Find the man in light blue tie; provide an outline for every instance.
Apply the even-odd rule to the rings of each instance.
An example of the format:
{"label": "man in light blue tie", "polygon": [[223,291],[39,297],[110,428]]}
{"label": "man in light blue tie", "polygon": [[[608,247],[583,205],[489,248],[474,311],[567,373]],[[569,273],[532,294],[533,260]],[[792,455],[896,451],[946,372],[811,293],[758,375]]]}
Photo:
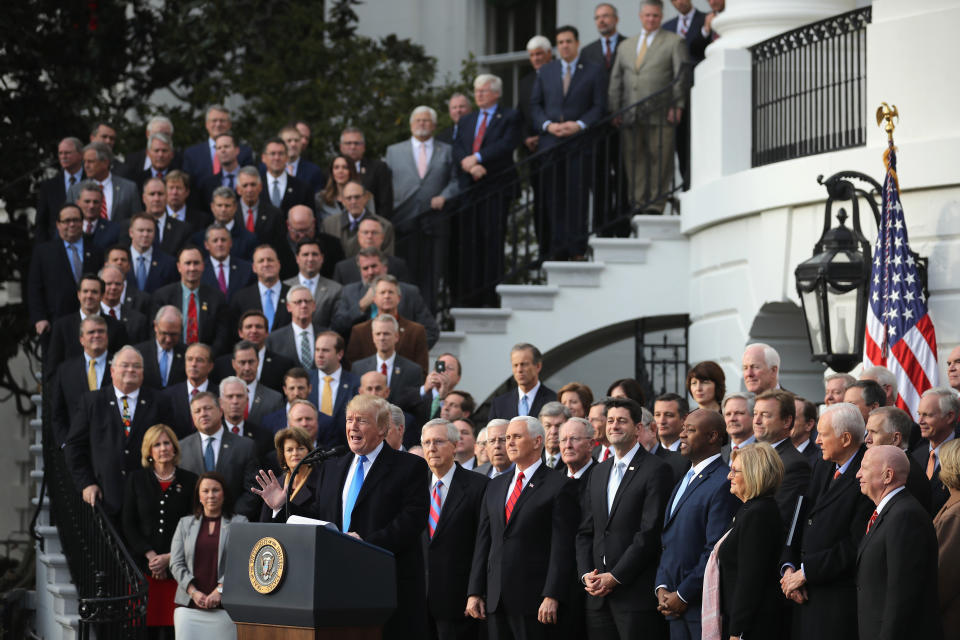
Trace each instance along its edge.
{"label": "man in light blue tie", "polygon": [[508,420],[517,416],[537,416],[546,403],[557,399],[556,393],[541,383],[539,376],[542,366],[542,354],[533,344],[521,343],[513,346],[510,354],[513,377],[518,387],[493,399],[488,416],[489,420],[500,418]]}
{"label": "man in light blue tie", "polygon": [[706,562],[715,543],[727,530],[738,505],[729,490],[728,469],[721,456],[725,427],[723,419],[716,411],[698,409],[685,416],[680,434],[680,453],[689,460],[691,467],[675,488],[666,514],[662,538],[663,550],[655,582],[659,611],[668,621],[671,640],[693,640],[701,637],[701,598],[703,578]]}
{"label": "man in light blue tie", "polygon": [[[291,504],[290,513],[304,513],[336,524],[349,535],[386,549],[396,555],[397,608],[384,625],[383,636],[384,640],[427,637],[426,620],[426,588],[422,538],[427,527],[430,501],[429,470],[423,459],[385,446],[385,438],[389,428],[390,410],[387,402],[375,396],[362,394],[351,399],[346,408],[346,437],[351,454],[328,461],[319,468],[318,493],[313,504],[301,507]],[[261,471],[257,481],[261,488],[253,490],[273,509],[280,510],[285,502],[285,492],[273,473]]]}
{"label": "man in light blue tie", "polygon": [[586,619],[588,636],[610,638],[666,638],[666,623],[657,610],[657,600],[652,589],[660,551],[660,536],[663,515],[672,482],[672,472],[667,464],[641,447],[638,438],[642,423],[642,408],[632,399],[616,398],[608,401],[606,407],[606,435],[615,453],[591,473],[588,486],[583,495],[583,515],[576,542],[578,574],[587,594]]}

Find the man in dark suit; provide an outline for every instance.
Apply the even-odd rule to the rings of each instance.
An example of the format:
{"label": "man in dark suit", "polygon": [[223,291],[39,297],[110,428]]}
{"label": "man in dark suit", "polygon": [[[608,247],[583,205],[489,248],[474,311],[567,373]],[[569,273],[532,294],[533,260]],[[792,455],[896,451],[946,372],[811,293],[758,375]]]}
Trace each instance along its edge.
{"label": "man in dark suit", "polygon": [[160,401],[156,392],[143,385],[143,360],[135,348],[126,346],[115,355],[111,365],[111,384],[102,386],[100,390],[84,393],[79,411],[71,427],[64,446],[64,454],[76,487],[82,494],[83,500],[92,506],[101,499],[108,514],[117,515],[123,503],[123,493],[126,475],[141,467],[141,445],[144,433],[150,427],[159,423],[168,423],[171,418],[166,403]]}
{"label": "man in dark suit", "polygon": [[472,111],[472,107],[467,96],[459,92],[455,92],[450,97],[448,101],[448,113],[452,122],[451,126],[440,131],[436,136],[437,140],[444,142],[452,146],[458,134],[458,125],[461,118]]}
{"label": "man in dark suit", "polygon": [[445,419],[433,419],[423,426],[419,443],[423,446],[425,459],[432,473],[430,480],[430,509],[425,539],[427,562],[427,604],[429,621],[438,640],[472,639],[477,637],[477,621],[463,615],[468,589],[473,549],[487,480],[478,474],[463,469],[454,459],[456,446],[460,439],[459,430]]}
{"label": "man in dark suit", "polygon": [[659,611],[668,619],[671,640],[694,640],[701,637],[701,600],[703,577],[707,561],[714,546],[727,530],[739,504],[731,494],[727,475],[729,471],[720,454],[725,426],[720,414],[699,408],[686,416],[681,434],[681,455],[688,459],[691,466],[690,474],[677,483],[667,502],[662,538],[663,550],[655,580]]}
{"label": "man in dark suit", "polygon": [[181,440],[181,467],[198,475],[208,471],[215,471],[223,475],[226,481],[226,490],[231,497],[235,496],[235,511],[255,521],[261,508],[260,500],[248,490],[254,485],[259,462],[254,442],[246,437],[232,433],[223,427],[222,416],[216,395],[210,392],[198,392],[191,400],[190,407],[196,431]]}
{"label": "man in dark suit", "polygon": [[239,436],[245,437],[254,443],[258,459],[262,460],[264,465],[279,474],[279,464],[275,451],[273,432],[253,420],[248,413],[248,405],[249,394],[247,385],[242,379],[236,376],[228,376],[221,381],[218,387],[219,395],[219,405],[223,415],[222,423],[226,431]]}
{"label": "man in dark suit", "polygon": [[286,169],[287,159],[287,150],[283,140],[274,136],[266,141],[262,155],[261,160],[265,166],[265,171],[262,175],[264,186],[260,197],[262,202],[268,202],[285,216],[291,207],[295,205],[307,206],[312,208],[314,204],[314,195],[310,187],[295,177],[288,174]]}
{"label": "man in dark suit", "polygon": [[[347,439],[352,455],[330,460],[320,467],[318,497],[308,511],[313,516],[333,523],[348,534],[393,553],[396,561],[397,607],[382,628],[384,640],[428,637],[427,630],[425,563],[422,537],[427,526],[430,508],[427,465],[421,458],[394,450],[384,442],[390,422],[389,404],[375,396],[359,395],[347,405]],[[283,488],[275,478],[271,481],[261,475],[258,482],[263,489],[256,490],[271,508],[280,509],[285,501]]]}
{"label": "man in dark suit", "polygon": [[313,352],[316,335],[328,328],[315,325],[313,321],[315,304],[310,290],[303,285],[295,284],[290,289],[287,295],[287,309],[291,315],[291,323],[269,334],[266,341],[266,345],[272,352],[283,356],[307,370],[314,369]]}
{"label": "man in dark suit", "polygon": [[159,390],[186,380],[184,360],[185,347],[182,343],[183,322],[181,313],[178,306],[168,305],[159,309],[154,316],[153,330],[154,338],[136,345],[143,358],[143,385]]}
{"label": "man in dark suit", "polygon": [[790,433],[791,440],[798,452],[804,456],[812,468],[821,457],[821,452],[816,443],[817,435],[816,427],[818,419],[818,410],[815,403],[798,396],[794,398],[796,413],[794,425]]}
{"label": "man in dark suit", "polygon": [[123,325],[127,339],[127,343],[137,343],[145,341],[149,338],[151,327],[147,315],[135,309],[133,304],[124,304],[122,297],[125,281],[122,271],[118,267],[107,264],[100,270],[99,275],[104,284],[104,292],[100,302],[100,314],[106,317],[117,320]]}
{"label": "man in dark suit", "polygon": [[317,244],[321,254],[315,268],[324,278],[333,278],[334,266],[346,256],[339,236],[320,230],[320,226],[312,209],[304,206],[293,206],[287,214],[286,225],[282,240],[276,246],[281,264],[281,278],[288,280],[296,276],[299,269],[298,248],[302,241],[311,240]]}
{"label": "man in dark suit", "polygon": [[924,468],[931,487],[931,513],[937,514],[950,496],[950,492],[940,479],[940,448],[946,442],[960,436],[960,429],[957,425],[957,419],[960,414],[960,403],[955,392],[950,387],[939,387],[926,390],[922,396],[917,411],[919,424],[923,438],[911,454],[920,466]]}
{"label": "man in dark suit", "polygon": [[[206,112],[205,126],[208,133],[208,139],[191,146],[184,151],[183,170],[189,174],[194,185],[199,186],[202,180],[208,176],[220,171],[219,159],[216,157],[215,140],[218,135],[230,132],[232,126],[229,112],[223,105],[211,105]],[[251,149],[245,145],[241,145],[238,158],[239,164],[245,166],[253,163],[253,155]]]}
{"label": "man in dark suit", "polygon": [[[87,178],[96,181],[100,186],[105,196],[105,201],[103,213],[106,218],[113,221],[128,220],[134,213],[140,210],[140,200],[137,185],[131,181],[111,173],[111,166],[114,157],[110,147],[101,142],[92,142],[83,148],[83,156],[84,172]],[[74,203],[79,193],[79,184],[75,184],[67,191],[66,200]]]}
{"label": "man in dark suit", "polygon": [[209,376],[213,368],[213,356],[210,347],[201,342],[189,345],[186,349],[184,359],[186,380],[168,386],[163,392],[169,402],[174,419],[172,426],[180,440],[193,433],[193,424],[190,406],[190,399],[200,392],[209,391],[216,394],[218,389],[210,383]]}
{"label": "man in dark suit", "polygon": [[348,403],[359,391],[360,379],[359,375],[346,371],[341,365],[345,347],[343,337],[332,331],[325,331],[318,335],[315,342],[314,359],[316,369],[310,371],[310,385],[311,389],[309,399],[319,409],[317,444],[326,448],[346,444],[344,432],[346,414],[345,409]]}
{"label": "man in dark suit", "polygon": [[544,404],[557,399],[555,392],[541,384],[539,377],[542,366],[542,354],[533,344],[521,343],[512,347],[510,355],[514,381],[517,385],[517,389],[493,398],[488,415],[488,420],[499,418],[509,419],[515,416],[530,415],[538,415]]}
{"label": "man in dark suit", "polygon": [[[146,147],[145,148],[125,154],[124,163],[118,168],[117,173],[128,179],[136,181],[143,171],[150,169],[153,165]],[[148,147],[151,136],[156,133],[162,133],[173,139],[174,129],[172,122],[166,116],[154,116],[147,123],[145,129],[145,136]],[[168,169],[181,169],[183,160],[182,153],[175,150]],[[168,172],[165,172],[164,177],[168,177]]]}
{"label": "man in dark suit", "polygon": [[511,420],[507,428],[507,454],[515,466],[513,472],[500,475],[489,483],[483,501],[470,575],[466,613],[476,619],[488,618],[490,636],[493,640],[515,638],[544,638],[557,633],[555,625],[566,623],[568,608],[576,603],[572,578],[575,570],[574,540],[579,512],[576,486],[563,475],[545,466],[541,458],[545,433],[538,419],[528,416],[520,416]]}
{"label": "man in dark suit", "polygon": [[380,346],[377,333],[385,328],[374,329],[374,324],[386,315],[395,319],[396,336],[395,350],[402,356],[414,362],[425,372],[429,369],[429,355],[425,328],[420,324],[399,315],[398,308],[401,299],[399,284],[391,274],[377,276],[373,284],[374,301],[377,311],[376,317],[353,326],[348,343],[346,358],[351,363],[384,350]]}
{"label": "man in dark suit", "polygon": [[371,356],[359,359],[352,363],[351,371],[360,376],[369,371],[378,371],[387,377],[387,385],[390,389],[390,401],[411,412],[415,410],[420,401],[420,391],[425,375],[421,365],[398,354],[396,348],[398,340],[398,324],[393,316],[382,314],[373,320],[371,330],[377,351]]}
{"label": "man in dark suit", "polygon": [[[335,281],[343,285],[364,280],[359,267],[357,258],[364,249],[371,249],[382,250],[385,235],[382,223],[377,218],[363,218],[357,225],[356,242],[358,249],[356,256],[352,256],[341,260],[336,264],[333,277]],[[411,281],[406,260],[392,255],[386,255],[387,266],[388,272],[399,280],[406,281]]]}
{"label": "man in dark suit", "polygon": [[584,46],[581,52],[582,59],[603,67],[608,74],[615,58],[617,48],[627,37],[617,31],[619,19],[617,9],[612,4],[602,3],[596,6],[594,13],[594,22],[598,32],[599,38]]}
{"label": "man in dark suit", "polygon": [[926,476],[924,467],[919,464],[915,458],[909,455],[908,444],[912,430],[915,424],[909,414],[896,407],[886,406],[877,408],[871,412],[866,425],[865,443],[868,448],[878,445],[893,445],[907,452],[910,465],[909,473],[906,482],[907,489],[921,505],[933,516],[938,512],[931,511],[931,482]]}
{"label": "man in dark suit", "polygon": [[771,444],[779,455],[784,467],[783,480],[775,496],[784,526],[789,528],[794,519],[799,500],[806,490],[809,482],[810,466],[804,457],[796,449],[790,440],[789,435],[792,428],[796,410],[793,394],[780,390],[770,390],[757,395],[754,406],[754,432],[758,441]]}
{"label": "man in dark suit", "polygon": [[82,156],[82,143],[78,138],[68,137],[61,140],[58,146],[58,160],[60,168],[54,176],[41,182],[38,187],[38,197],[35,221],[36,239],[38,243],[45,242],[57,237],[56,224],[57,216],[66,199],[67,191],[74,185],[84,180]]}
{"label": "man in dark suit", "polygon": [[362,221],[371,218],[381,223],[383,230],[383,239],[380,248],[389,255],[393,255],[395,250],[395,242],[393,226],[386,217],[371,212],[367,205],[370,196],[359,181],[355,179],[347,182],[343,188],[342,200],[345,210],[323,219],[321,226],[323,233],[337,238],[340,242],[346,257],[354,257],[361,248],[358,237],[359,226]]}
{"label": "man in dark suit", "polygon": [[178,169],[169,172],[165,179],[167,190],[167,215],[187,224],[193,234],[202,231],[215,220],[210,211],[211,199],[207,199],[201,203],[194,203],[191,196],[190,177],[187,173]]}
{"label": "man in dark suit", "polygon": [[[236,218],[238,198],[235,191],[226,187],[218,187],[214,192],[210,205],[214,220],[220,223],[231,232],[232,244],[230,256],[245,260],[251,260],[254,251],[258,244],[256,236],[247,230],[244,226],[237,223]],[[200,245],[204,244],[204,232],[200,231],[195,233],[192,239],[194,244]]]}
{"label": "man in dark suit", "polygon": [[[274,390],[281,390],[283,377],[286,371],[297,364],[296,361],[274,352],[266,347],[266,341],[269,334],[265,317],[261,311],[254,309],[243,312],[237,321],[237,336],[240,341],[246,340],[253,344],[257,350],[258,360],[258,369],[255,377],[267,387]],[[232,352],[216,357],[212,379],[217,384],[224,378],[235,373],[232,358]]]}
{"label": "man in dark suit", "polygon": [[546,37],[538,35],[529,40],[526,48],[533,71],[521,78],[518,84],[516,110],[521,114],[523,122],[523,144],[529,153],[536,152],[539,140],[539,134],[532,116],[530,100],[534,84],[540,69],[547,63],[552,60],[552,45]]}
{"label": "man in dark suit", "polygon": [[51,324],[57,319],[79,309],[79,301],[74,292],[82,274],[98,271],[103,262],[103,254],[82,240],[82,213],[75,204],[68,203],[64,205],[58,213],[56,238],[34,248],[28,273],[28,287],[27,306],[29,316],[44,349],[49,344]]}
{"label": "man in dark suit", "polygon": [[[512,473],[514,469],[514,464],[507,455],[506,440],[506,431],[509,421],[505,419],[494,419],[489,421],[484,429],[479,433],[486,434],[486,454],[489,461],[479,464],[473,471],[491,479],[506,473]],[[477,439],[482,439],[479,435]]]}
{"label": "man in dark suit", "polygon": [[151,294],[158,289],[177,280],[176,262],[172,257],[154,246],[157,227],[156,220],[150,214],[143,212],[134,215],[130,222],[129,230],[131,259],[131,268],[127,275],[127,283],[147,294]]}
{"label": "man in dark suit", "polygon": [[[540,133],[539,150],[550,150],[601,120],[606,110],[605,75],[603,67],[583,60],[579,53],[578,33],[575,27],[564,26],[557,29],[556,41],[559,58],[543,66],[537,75],[531,97],[531,111],[535,126]],[[557,150],[549,160],[556,163],[556,169],[541,177],[541,186],[545,199],[542,219],[537,227],[543,259],[565,259],[584,255],[586,251],[588,198],[593,176],[589,150],[577,149],[568,144]]]}
{"label": "man in dark suit", "polygon": [[237,292],[251,284],[254,278],[251,262],[231,255],[233,244],[233,238],[229,230],[221,223],[217,222],[210,226],[204,233],[204,247],[207,253],[204,263],[202,279],[203,284],[220,291],[225,297],[226,301],[230,303]]}
{"label": "man in dark suit", "polygon": [[579,503],[582,505],[588,483],[589,477],[596,466],[596,461],[592,458],[593,438],[593,428],[589,421],[583,418],[574,417],[569,419],[561,425],[559,435],[562,463],[560,470],[565,473],[570,479],[578,481]]}
{"label": "man in dark suit", "polygon": [[103,194],[98,182],[91,180],[85,180],[81,182],[76,202],[83,214],[83,232],[85,241],[89,240],[92,245],[103,251],[117,243],[121,238],[121,233],[125,231],[119,223],[100,217],[103,198]]}
{"label": "man in dark suit", "polygon": [[217,289],[201,282],[204,268],[203,257],[199,249],[191,245],[181,249],[177,262],[177,267],[181,281],[159,288],[153,295],[154,310],[169,304],[179,309],[184,320],[184,329],[183,342],[188,345],[198,341],[211,346],[214,356],[226,353],[229,349],[231,341],[230,332],[231,323],[229,310],[224,295]]}
{"label": "man in dark suit", "polygon": [[[233,135],[229,133],[218,134],[214,142],[216,156],[219,162],[220,170],[203,179],[198,186],[195,196],[197,206],[208,206],[212,199],[213,191],[222,186],[230,189],[239,191],[239,172],[241,168],[239,161],[239,148]],[[256,168],[252,168],[255,173]]]}
{"label": "man in dark suit", "polygon": [[[360,250],[356,258],[356,263],[361,274],[361,281],[343,285],[333,309],[331,327],[345,337],[349,337],[353,326],[371,318],[375,291],[373,285],[375,278],[388,274],[389,257],[381,251],[371,247]],[[428,347],[432,347],[439,338],[439,327],[434,316],[425,302],[417,286],[399,281],[400,299],[398,310],[399,315],[410,319],[424,326],[427,336]]]}
{"label": "man in dark suit", "polygon": [[296,126],[289,124],[280,130],[278,135],[286,145],[288,154],[287,165],[287,172],[308,185],[313,194],[323,189],[326,183],[326,177],[319,166],[302,157],[303,150],[307,142]]}
{"label": "man in dark suit", "polygon": [[167,214],[166,186],[162,178],[149,178],[142,184],[142,199],[146,213],[156,221],[157,227],[157,232],[154,243],[155,247],[164,253],[171,256],[177,255],[180,249],[187,244],[191,235],[191,228],[185,223],[175,219]]}
{"label": "man in dark suit", "polygon": [[173,164],[175,153],[172,137],[164,132],[156,132],[149,137],[147,143],[147,155],[150,161],[150,166],[142,169],[130,177],[142,191],[146,181],[156,177],[162,180],[173,170],[177,168]]}
{"label": "man in dark suit", "polygon": [[451,263],[450,277],[463,304],[494,305],[496,298],[494,286],[503,275],[503,251],[508,207],[517,193],[517,175],[514,169],[513,152],[522,140],[522,119],[518,111],[498,104],[502,93],[502,79],[490,74],[481,74],[474,80],[474,98],[479,111],[463,116],[458,125],[458,134],[453,145],[453,160],[460,168],[458,179],[463,198],[474,206],[467,216],[458,221],[452,232],[452,240],[459,246],[475,246],[471,255],[462,252]]}
{"label": "man in dark suit", "polygon": [[[283,281],[292,288],[295,284],[300,284],[310,289],[314,302],[314,313],[313,322],[315,326],[331,327],[334,307],[340,296],[342,285],[338,282],[325,277],[320,273],[325,260],[325,255],[317,239],[313,238],[304,238],[297,243],[295,256],[297,267],[297,274]],[[299,214],[308,214],[312,224],[314,215],[306,207],[295,207],[287,214],[291,225]],[[281,277],[284,272],[281,267]]]}
{"label": "man in dark suit", "polygon": [[586,621],[590,636],[616,638],[666,638],[666,624],[657,611],[657,600],[652,589],[660,555],[660,535],[665,505],[671,484],[671,473],[667,465],[645,451],[638,441],[642,420],[641,406],[630,399],[613,398],[607,402],[607,436],[616,454],[601,464],[591,475],[583,506],[583,515],[577,535],[577,572],[587,593]]}
{"label": "man in dark suit", "polygon": [[683,414],[679,416],[680,428],[677,433],[678,441],[677,452],[663,446],[658,436],[659,426],[655,420],[653,414],[645,408],[642,408],[642,422],[638,439],[642,447],[648,452],[666,462],[671,467],[672,484],[679,483],[690,467],[689,459],[679,453],[679,436],[682,431],[683,420],[687,412],[684,407]]}
{"label": "man in dark suit", "polygon": [[943,637],[937,590],[938,562],[938,541],[929,515],[904,487],[909,467],[906,454],[896,446],[880,445],[868,450],[863,458],[858,476],[861,490],[877,506],[868,520],[866,531],[857,553],[857,620],[860,639],[904,637],[938,639]]}
{"label": "man in dark suit", "polygon": [[103,317],[96,315],[89,315],[81,322],[79,341],[82,347],[81,354],[66,360],[58,367],[50,389],[53,388],[51,413],[55,445],[60,446],[65,442],[71,423],[78,414],[83,396],[87,391],[95,391],[110,383],[110,370],[108,359],[107,324]]}
{"label": "man in dark suit", "polygon": [[836,403],[827,408],[818,423],[818,441],[822,446],[823,457],[814,467],[804,500],[803,515],[782,557],[781,586],[786,597],[799,605],[792,610],[793,637],[838,640],[855,637],[857,633],[856,621],[850,614],[856,607],[856,554],[874,505],[861,491],[857,476],[866,448],[862,445],[864,429],[862,416],[855,406],[847,403]]}
{"label": "man in dark suit", "polygon": [[360,179],[365,190],[372,193],[377,214],[388,220],[392,217],[394,200],[392,185],[391,169],[386,163],[375,158],[365,157],[365,139],[362,131],[355,127],[347,127],[341,133],[339,145],[340,152],[354,162]]}
{"label": "man in dark suit", "polygon": [[[310,383],[310,375],[307,369],[298,366],[290,368],[284,375],[282,391],[287,401],[282,408],[264,416],[260,426],[272,435],[288,426],[288,414],[296,399],[309,400],[312,390]],[[316,446],[316,438],[318,425],[316,415],[314,415],[313,434],[313,445]],[[311,403],[314,408],[314,414],[317,413],[316,406]]]}
{"label": "man in dark suit", "polygon": [[[263,197],[263,185],[261,174],[253,167],[245,167],[240,169],[237,181],[237,192],[240,197],[239,201],[240,207],[236,213],[236,222],[255,235],[259,244],[267,243],[275,246],[282,242],[284,234],[284,215],[279,208],[273,205],[269,199]],[[296,204],[291,206],[303,207],[302,204]]]}
{"label": "man in dark suit", "polygon": [[[57,368],[64,360],[80,355],[84,349],[78,339],[82,318],[101,314],[100,302],[105,284],[95,274],[85,274],[78,283],[76,295],[80,302],[80,310],[64,316],[56,320],[52,326],[49,346],[44,352],[44,370],[48,381]],[[108,349],[113,354],[121,347],[129,342],[123,324],[107,315]]]}
{"label": "man in dark suit", "polygon": [[241,379],[247,387],[248,397],[247,412],[244,418],[259,425],[265,416],[281,408],[284,403],[284,398],[280,393],[268,387],[257,378],[259,359],[259,355],[256,345],[249,341],[242,340],[233,347],[232,367],[237,378]]}
{"label": "man in dark suit", "polygon": [[276,251],[270,245],[261,245],[253,253],[253,271],[257,278],[257,282],[237,292],[231,304],[234,317],[238,317],[248,310],[257,310],[262,312],[267,319],[268,331],[273,331],[290,323],[290,314],[286,307],[286,297],[290,287],[279,280],[280,266]]}

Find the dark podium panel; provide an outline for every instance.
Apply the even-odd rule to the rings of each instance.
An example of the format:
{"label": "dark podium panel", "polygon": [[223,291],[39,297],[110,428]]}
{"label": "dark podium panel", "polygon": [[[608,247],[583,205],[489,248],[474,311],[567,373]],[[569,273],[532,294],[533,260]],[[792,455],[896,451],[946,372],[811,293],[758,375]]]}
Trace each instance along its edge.
{"label": "dark podium panel", "polygon": [[[226,561],[222,603],[244,638],[262,637],[379,637],[380,628],[397,606],[395,564],[392,553],[334,530],[318,526],[265,523],[245,523],[231,526]],[[282,581],[272,593],[260,594],[251,584],[249,574],[250,555],[259,540],[266,537],[275,538],[283,548],[285,558]]]}

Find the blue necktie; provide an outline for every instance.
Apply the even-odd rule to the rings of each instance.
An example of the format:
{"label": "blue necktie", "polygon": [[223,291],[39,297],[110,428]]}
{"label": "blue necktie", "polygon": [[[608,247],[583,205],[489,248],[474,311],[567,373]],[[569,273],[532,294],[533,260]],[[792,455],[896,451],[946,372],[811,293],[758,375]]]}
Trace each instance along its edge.
{"label": "blue necktie", "polygon": [[147,275],[145,262],[146,260],[144,256],[139,256],[136,275],[138,286],[141,291],[145,291]]}
{"label": "blue necktie", "polygon": [[204,467],[205,471],[215,471],[215,460],[213,448],[213,444],[214,438],[208,438],[206,447],[204,451]]}
{"label": "blue necktie", "polygon": [[74,280],[79,283],[80,277],[82,274],[82,261],[80,258],[78,247],[75,243],[69,243],[71,267],[74,276]]}
{"label": "blue necktie", "polygon": [[364,464],[368,460],[365,455],[361,455],[356,466],[356,470],[351,484],[348,493],[344,511],[342,531],[345,533],[350,531],[350,527],[352,514],[356,501],[364,480]]}
{"label": "blue necktie", "polygon": [[275,307],[272,299],[273,289],[267,289],[264,294],[265,297],[263,303],[263,311],[268,323],[268,329],[272,330],[273,328],[275,312]]}
{"label": "blue necktie", "polygon": [[691,468],[684,477],[684,478],[672,504],[670,514],[672,516],[676,509],[681,498],[693,477],[695,469]]}
{"label": "blue necktie", "polygon": [[526,395],[522,395],[519,403],[518,416],[525,416],[529,414],[529,403]]}
{"label": "blue necktie", "polygon": [[162,351],[159,363],[159,370],[163,387],[167,386],[168,374],[168,355],[166,351]]}

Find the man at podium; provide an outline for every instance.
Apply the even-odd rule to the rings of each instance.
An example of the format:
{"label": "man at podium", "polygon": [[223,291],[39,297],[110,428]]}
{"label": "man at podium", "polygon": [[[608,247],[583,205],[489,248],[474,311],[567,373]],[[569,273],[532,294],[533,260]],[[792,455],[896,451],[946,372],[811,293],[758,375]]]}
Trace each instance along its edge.
{"label": "man at podium", "polygon": [[[329,460],[321,466],[316,501],[297,510],[291,504],[291,512],[335,523],[343,532],[392,552],[395,557],[397,585],[397,609],[384,625],[383,640],[427,637],[425,569],[421,538],[427,524],[429,511],[429,469],[422,458],[394,450],[383,442],[389,428],[390,412],[388,403],[378,397],[364,394],[356,396],[346,406],[346,436],[351,455]],[[272,472],[261,471],[257,479],[261,489],[252,489],[274,510],[282,509],[285,501],[284,490]],[[379,576],[369,576],[372,582]]]}

